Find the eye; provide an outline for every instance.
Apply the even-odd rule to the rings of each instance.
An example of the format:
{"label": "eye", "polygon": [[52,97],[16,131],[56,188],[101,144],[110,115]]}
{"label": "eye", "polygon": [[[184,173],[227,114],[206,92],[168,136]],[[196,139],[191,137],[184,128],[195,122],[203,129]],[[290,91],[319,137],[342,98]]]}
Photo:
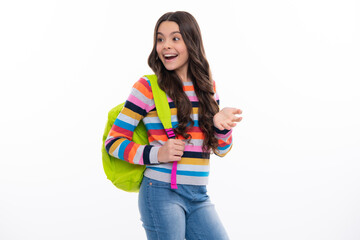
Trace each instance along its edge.
{"label": "eye", "polygon": [[173,40],[175,41],[179,41],[181,39],[178,37],[174,37]]}
{"label": "eye", "polygon": [[163,38],[157,38],[157,42],[162,42],[163,40]]}

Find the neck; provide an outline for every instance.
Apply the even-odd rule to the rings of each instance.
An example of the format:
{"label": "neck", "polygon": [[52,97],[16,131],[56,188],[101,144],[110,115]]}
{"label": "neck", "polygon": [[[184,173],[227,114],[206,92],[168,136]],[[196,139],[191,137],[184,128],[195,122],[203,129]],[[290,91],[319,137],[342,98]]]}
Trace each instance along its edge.
{"label": "neck", "polygon": [[191,81],[188,75],[188,71],[186,70],[188,70],[187,65],[183,66],[182,68],[175,70],[176,73],[183,83],[184,82],[189,82]]}
{"label": "neck", "polygon": [[178,75],[182,82],[191,82],[190,78],[186,75],[184,76],[180,76]]}

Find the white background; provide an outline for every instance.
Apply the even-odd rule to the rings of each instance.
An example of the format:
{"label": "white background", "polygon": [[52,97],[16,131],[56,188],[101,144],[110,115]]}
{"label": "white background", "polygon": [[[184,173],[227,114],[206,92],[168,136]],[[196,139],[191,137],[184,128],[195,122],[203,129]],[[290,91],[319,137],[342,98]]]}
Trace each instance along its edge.
{"label": "white background", "polygon": [[244,120],[234,130],[234,148],[225,158],[212,157],[209,193],[231,238],[247,240],[321,240],[360,240],[360,116],[359,112],[360,20],[358,1],[292,0],[216,1],[52,1],[2,1],[0,5],[0,80],[1,127],[0,176],[0,239],[145,239],[137,207],[137,195],[117,190],[106,178],[102,168],[100,146],[108,110],[126,99],[134,82],[151,71],[147,64],[147,58],[152,47],[153,31],[157,19],[166,11],[188,10],[197,19],[202,31],[205,48],[221,100],[221,105],[242,108]]}

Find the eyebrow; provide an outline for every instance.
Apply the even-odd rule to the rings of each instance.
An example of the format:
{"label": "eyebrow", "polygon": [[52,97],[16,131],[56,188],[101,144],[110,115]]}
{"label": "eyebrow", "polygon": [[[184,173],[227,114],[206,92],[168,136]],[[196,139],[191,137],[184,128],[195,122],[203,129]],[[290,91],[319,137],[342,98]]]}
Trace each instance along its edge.
{"label": "eyebrow", "polygon": [[[182,34],[181,33],[180,31],[173,31],[175,32],[171,32],[170,35],[172,35],[176,33]],[[164,34],[160,32],[158,32],[156,33],[164,36]]]}

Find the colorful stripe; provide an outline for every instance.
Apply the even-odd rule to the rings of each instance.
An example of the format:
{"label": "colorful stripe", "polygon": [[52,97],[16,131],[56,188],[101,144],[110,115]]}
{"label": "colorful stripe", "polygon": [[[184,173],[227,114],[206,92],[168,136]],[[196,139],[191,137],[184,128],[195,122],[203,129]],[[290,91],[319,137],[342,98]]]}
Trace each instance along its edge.
{"label": "colorful stripe", "polygon": [[[176,137],[172,129],[164,129],[163,125],[158,117],[155,106],[149,80],[145,76],[135,83],[130,94],[125,103],[124,107],[115,122],[111,130],[105,143],[107,151],[113,156],[117,157],[134,164],[147,165],[147,169],[145,175],[159,180],[171,183],[200,185],[207,183],[209,174],[209,162],[210,152],[203,153],[202,147],[204,136],[199,126],[198,117],[198,110],[199,104],[193,86],[191,82],[185,82],[183,88],[191,103],[192,107],[192,117],[194,124],[188,131],[192,138],[186,143],[183,155],[179,162],[160,164],[157,159],[157,153],[159,148],[170,138]],[[232,131],[225,130],[221,131],[215,127],[215,136],[219,142],[218,150],[216,154],[220,156],[226,155],[230,150],[232,146]],[[140,121],[143,121],[147,130],[150,145],[142,145],[132,142],[133,132]],[[172,127],[178,126],[177,115],[177,110],[172,99],[168,97],[168,100],[171,112]],[[218,95],[214,83],[214,88],[215,92],[214,99],[219,103]],[[184,139],[180,135],[176,139]]]}

